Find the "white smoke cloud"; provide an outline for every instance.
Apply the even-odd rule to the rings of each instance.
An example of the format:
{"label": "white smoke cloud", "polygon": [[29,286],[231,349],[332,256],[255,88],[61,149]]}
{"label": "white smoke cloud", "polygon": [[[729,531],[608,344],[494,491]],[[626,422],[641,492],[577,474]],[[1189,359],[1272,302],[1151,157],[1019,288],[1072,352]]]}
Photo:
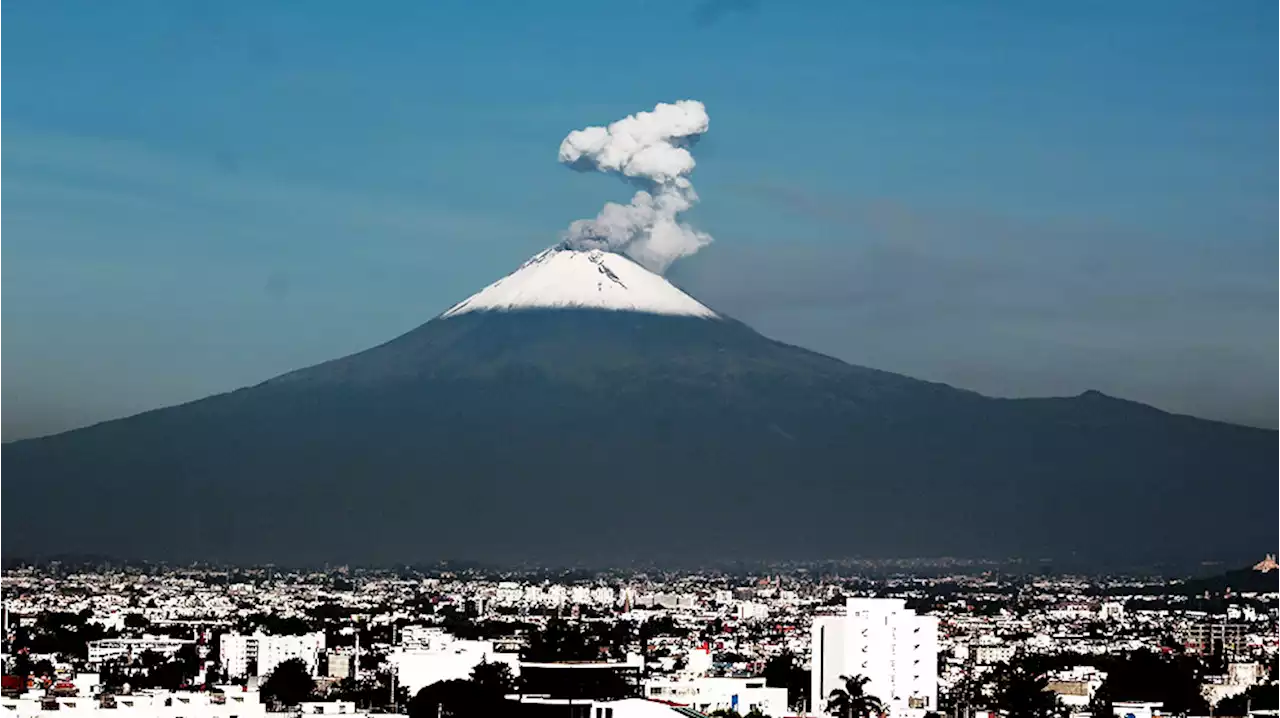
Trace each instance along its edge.
{"label": "white smoke cloud", "polygon": [[673,104],[659,103],[652,112],[641,112],[613,123],[607,127],[590,127],[569,133],[560,146],[559,161],[577,169],[618,173],[646,187],[636,193],[628,205],[608,202],[595,218],[574,221],[565,233],[565,244],[578,249],[596,248],[623,253],[650,270],[661,273],[676,259],[694,253],[713,240],[711,236],[679,221],[678,215],[692,207],[698,197],[688,177],[696,164],[688,148],[710,125],[703,103],[693,100],[682,100]]}

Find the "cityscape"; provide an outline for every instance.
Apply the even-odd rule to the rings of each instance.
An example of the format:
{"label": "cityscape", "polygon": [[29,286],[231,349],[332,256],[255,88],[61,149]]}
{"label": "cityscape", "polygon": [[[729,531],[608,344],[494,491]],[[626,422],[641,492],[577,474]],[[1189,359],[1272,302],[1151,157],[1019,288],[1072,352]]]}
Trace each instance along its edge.
{"label": "cityscape", "polygon": [[1004,0],[553,0],[544,2],[133,0],[14,0],[4,5],[3,338],[0,433],[0,718],[1280,718],[1280,341],[1277,0],[1126,0],[1116,3]]}
{"label": "cityscape", "polygon": [[289,711],[299,714],[646,716],[965,716],[1276,716],[1280,568],[1269,554],[1252,567],[1194,578],[1058,575],[1048,566],[915,562],[916,572],[890,562],[856,562],[832,574],[828,565],[670,573],[626,571],[510,571],[446,565],[391,570],[62,565],[10,566],[3,579],[5,684],[0,708],[17,716],[69,715],[244,716]]}

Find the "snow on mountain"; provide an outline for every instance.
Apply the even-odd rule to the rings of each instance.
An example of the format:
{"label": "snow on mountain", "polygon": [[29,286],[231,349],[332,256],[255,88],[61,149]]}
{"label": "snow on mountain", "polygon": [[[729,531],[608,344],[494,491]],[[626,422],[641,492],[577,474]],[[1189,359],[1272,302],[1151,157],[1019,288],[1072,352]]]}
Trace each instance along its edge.
{"label": "snow on mountain", "polygon": [[597,249],[577,250],[558,245],[536,255],[515,271],[447,310],[441,316],[445,318],[476,311],[505,311],[538,308],[580,308],[717,318],[717,314],[677,288],[661,276],[649,271],[625,256]]}

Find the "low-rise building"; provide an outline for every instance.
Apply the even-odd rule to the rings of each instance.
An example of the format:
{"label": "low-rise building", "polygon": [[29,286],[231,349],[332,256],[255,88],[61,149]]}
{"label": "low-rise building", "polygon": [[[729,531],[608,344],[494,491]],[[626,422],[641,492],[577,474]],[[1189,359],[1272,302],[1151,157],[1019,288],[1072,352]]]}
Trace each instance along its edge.
{"label": "low-rise building", "polygon": [[769,716],[782,716],[788,714],[787,689],[767,686],[764,678],[720,678],[710,677],[680,681],[660,680],[649,680],[644,683],[644,698],[678,704],[703,713],[708,713],[719,710],[731,711],[744,715],[754,710]]}
{"label": "low-rise building", "polygon": [[94,640],[87,643],[89,665],[95,667],[110,662],[130,663],[148,651],[167,657],[173,657],[183,646],[195,644],[192,640],[177,639],[164,636],[144,636],[140,638],[114,638]]}
{"label": "low-rise building", "polygon": [[224,692],[158,691],[143,691],[127,695],[94,697],[84,696],[57,697],[32,695],[10,698],[0,698],[0,714],[17,718],[33,718],[42,716],[68,718],[78,715],[101,715],[113,718],[249,718],[266,715],[266,708],[258,692],[228,686]]}

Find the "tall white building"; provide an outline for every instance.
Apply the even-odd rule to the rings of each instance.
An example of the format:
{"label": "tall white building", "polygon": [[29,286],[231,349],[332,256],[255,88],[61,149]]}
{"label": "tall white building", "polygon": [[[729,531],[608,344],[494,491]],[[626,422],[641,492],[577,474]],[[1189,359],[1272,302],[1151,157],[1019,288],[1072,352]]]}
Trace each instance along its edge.
{"label": "tall white building", "polygon": [[864,690],[885,703],[890,716],[917,718],[937,708],[937,618],[920,616],[905,607],[905,601],[900,599],[851,598],[847,600],[845,615],[816,617],[812,629],[811,693],[814,712],[821,712],[831,691],[844,687],[842,676],[863,676],[869,679]]}
{"label": "tall white building", "polygon": [[310,675],[315,676],[319,674],[320,656],[325,647],[325,635],[322,631],[300,635],[269,635],[258,633],[247,635],[228,633],[220,637],[220,661],[230,678],[243,678],[251,676],[269,676],[279,664],[294,658],[299,658],[304,662]]}
{"label": "tall white building", "polygon": [[744,601],[737,604],[735,611],[736,615],[739,620],[763,620],[768,618],[770,614],[770,609],[768,605],[764,603],[751,601]]}
{"label": "tall white building", "polygon": [[482,662],[504,662],[511,668],[513,675],[519,675],[518,654],[496,652],[492,641],[461,640],[443,633],[420,643],[396,647],[386,656],[396,675],[397,685],[405,687],[413,695],[424,687],[440,681],[469,678],[474,668]]}

